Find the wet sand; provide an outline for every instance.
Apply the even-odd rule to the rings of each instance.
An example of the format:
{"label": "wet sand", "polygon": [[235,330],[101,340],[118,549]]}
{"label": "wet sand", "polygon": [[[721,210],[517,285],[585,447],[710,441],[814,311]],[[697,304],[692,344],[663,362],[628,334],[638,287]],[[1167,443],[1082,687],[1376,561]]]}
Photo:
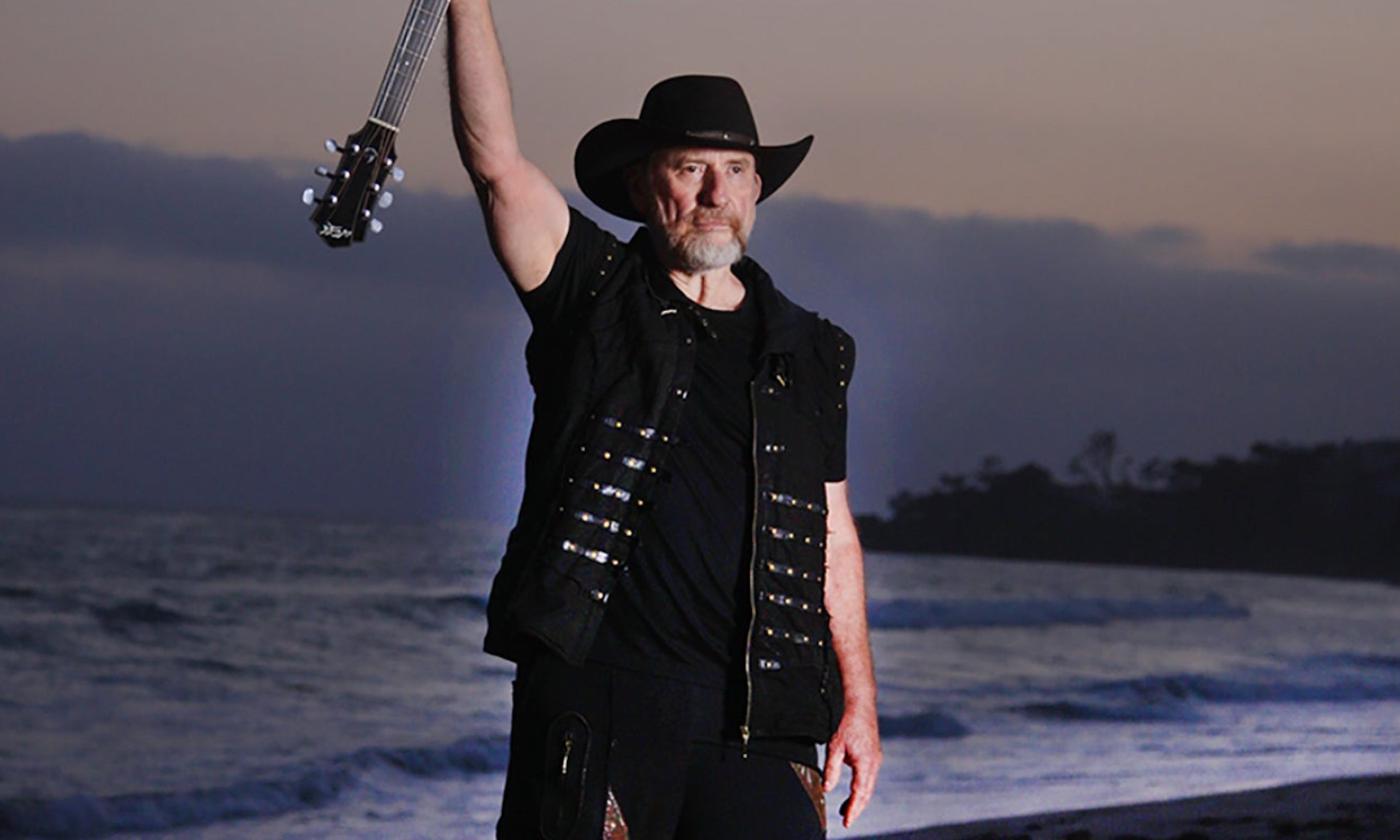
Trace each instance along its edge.
{"label": "wet sand", "polygon": [[1338,778],[1235,793],[1214,794],[1165,801],[986,820],[871,836],[887,840],[1122,840],[1260,840],[1278,838],[1400,840],[1400,774]]}

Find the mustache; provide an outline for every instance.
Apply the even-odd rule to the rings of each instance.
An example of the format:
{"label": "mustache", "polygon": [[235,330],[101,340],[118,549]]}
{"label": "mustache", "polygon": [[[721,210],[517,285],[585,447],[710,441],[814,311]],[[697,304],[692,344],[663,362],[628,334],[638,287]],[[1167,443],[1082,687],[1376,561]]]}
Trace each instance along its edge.
{"label": "mustache", "polygon": [[727,212],[703,211],[696,211],[691,214],[687,221],[693,226],[718,222],[726,222],[730,227],[737,228],[740,221],[735,214]]}

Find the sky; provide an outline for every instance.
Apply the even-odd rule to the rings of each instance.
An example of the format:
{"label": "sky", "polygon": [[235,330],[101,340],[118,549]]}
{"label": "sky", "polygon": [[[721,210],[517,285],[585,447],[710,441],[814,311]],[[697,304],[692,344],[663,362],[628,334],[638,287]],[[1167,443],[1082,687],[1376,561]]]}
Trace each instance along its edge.
{"label": "sky", "polygon": [[[1094,429],[1111,428],[1134,457],[1242,455],[1254,440],[1305,442],[1397,436],[1400,421],[1400,90],[1393,46],[1400,6],[1387,2],[991,2],[768,0],[699,3],[551,2],[497,2],[523,147],[579,206],[606,220],[575,192],[570,163],[577,138],[597,121],[634,115],[649,84],[675,72],[723,72],[744,82],[767,144],[817,135],[810,158],[778,196],[762,205],[751,251],[792,298],[845,326],[855,339],[849,478],[857,512],[880,512],[899,489],[927,490],[943,472],[970,472],[989,453],[1012,465],[1033,459],[1059,472]],[[362,126],[407,5],[403,2],[0,1],[0,150],[8,164],[0,238],[0,497],[511,520],[518,504],[531,399],[522,358],[528,323],[491,257],[449,132],[441,37],[403,124],[397,151],[408,175],[377,239],[335,252],[317,242],[299,197],[315,164],[332,162],[319,144]]]}

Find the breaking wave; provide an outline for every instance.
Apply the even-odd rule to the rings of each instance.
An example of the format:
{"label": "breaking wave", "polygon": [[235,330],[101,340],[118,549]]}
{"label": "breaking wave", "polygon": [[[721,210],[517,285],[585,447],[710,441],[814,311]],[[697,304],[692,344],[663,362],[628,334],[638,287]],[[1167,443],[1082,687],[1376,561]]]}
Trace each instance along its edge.
{"label": "breaking wave", "polygon": [[508,757],[508,741],[502,738],[465,738],[447,745],[432,747],[366,747],[355,752],[291,768],[278,777],[238,781],[221,787],[101,796],[80,795],[49,799],[19,798],[0,800],[0,836],[18,835],[49,838],[94,838],[121,832],[159,831],[250,817],[267,817],[326,805],[357,785],[368,772],[387,768],[414,777],[430,777],[504,771]]}

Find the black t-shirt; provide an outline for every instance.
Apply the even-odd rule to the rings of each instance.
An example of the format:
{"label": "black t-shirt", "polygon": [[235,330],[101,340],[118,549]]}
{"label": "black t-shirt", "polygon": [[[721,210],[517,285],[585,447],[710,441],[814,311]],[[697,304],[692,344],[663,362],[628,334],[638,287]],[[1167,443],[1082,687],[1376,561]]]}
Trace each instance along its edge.
{"label": "black t-shirt", "polygon": [[752,293],[747,293],[736,311],[720,311],[693,304],[676,288],[677,307],[698,320],[694,371],[677,435],[678,443],[668,454],[666,481],[659,487],[641,521],[638,546],[614,589],[591,658],[598,661],[719,688],[736,678],[743,683],[744,646],[749,616],[747,561],[750,553],[752,504],[752,438],[749,384],[754,377],[759,323]]}

